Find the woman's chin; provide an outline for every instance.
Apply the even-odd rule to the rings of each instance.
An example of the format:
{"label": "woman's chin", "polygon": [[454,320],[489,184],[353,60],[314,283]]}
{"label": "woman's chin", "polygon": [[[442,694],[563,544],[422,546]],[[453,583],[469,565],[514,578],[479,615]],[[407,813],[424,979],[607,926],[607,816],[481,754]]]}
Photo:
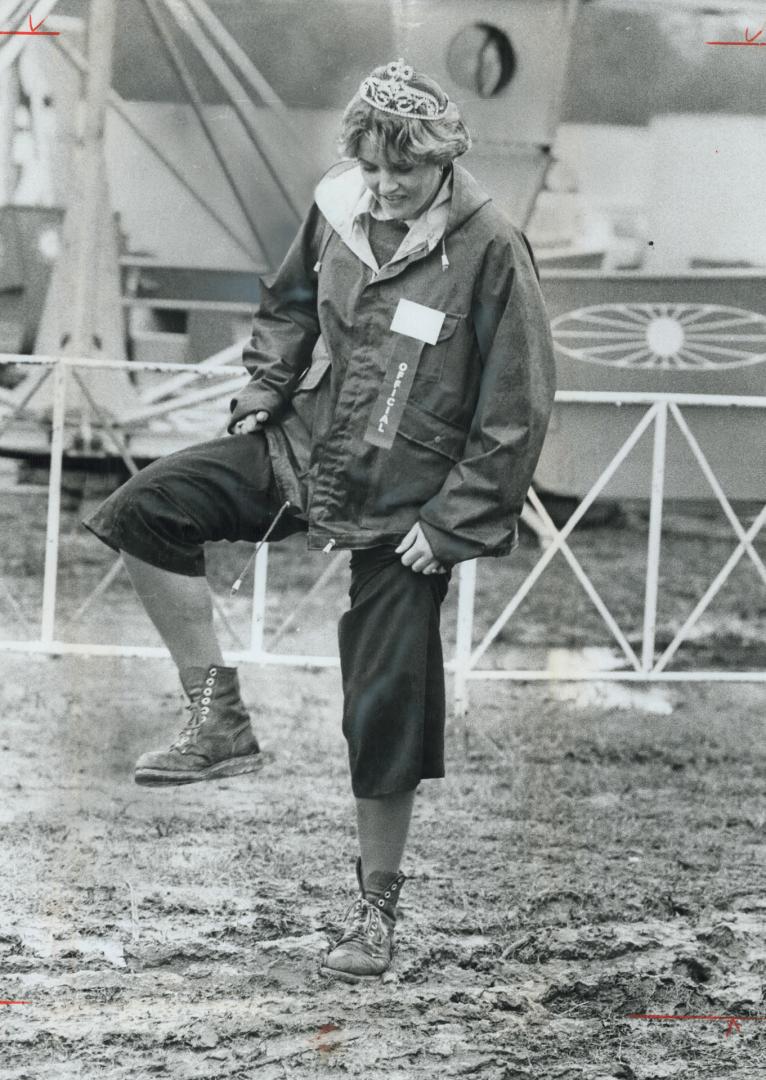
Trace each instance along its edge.
{"label": "woman's chin", "polygon": [[408,201],[404,201],[390,202],[383,198],[380,202],[388,217],[395,220],[403,219],[411,215]]}

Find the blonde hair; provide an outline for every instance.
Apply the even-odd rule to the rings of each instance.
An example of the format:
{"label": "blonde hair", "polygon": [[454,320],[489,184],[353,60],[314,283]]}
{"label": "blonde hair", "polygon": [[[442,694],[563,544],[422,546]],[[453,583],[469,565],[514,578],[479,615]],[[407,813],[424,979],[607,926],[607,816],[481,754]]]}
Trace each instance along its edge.
{"label": "blonde hair", "polygon": [[[444,116],[438,119],[425,119],[393,115],[376,108],[365,101],[357,93],[347,107],[342,118],[339,146],[342,155],[353,158],[357,157],[361,140],[368,139],[376,153],[380,153],[388,159],[413,164],[428,162],[445,166],[471,148],[471,137],[454,102],[450,102]],[[441,87],[427,76],[416,73],[411,81],[413,87],[431,94],[443,107],[447,99]],[[385,77],[386,66],[374,68],[372,76]]]}

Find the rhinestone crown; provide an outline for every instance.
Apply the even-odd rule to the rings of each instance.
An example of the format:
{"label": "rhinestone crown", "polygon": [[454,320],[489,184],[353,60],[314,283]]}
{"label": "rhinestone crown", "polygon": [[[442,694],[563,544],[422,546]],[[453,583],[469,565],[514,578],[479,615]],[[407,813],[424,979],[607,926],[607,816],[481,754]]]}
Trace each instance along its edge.
{"label": "rhinestone crown", "polygon": [[359,92],[362,99],[373,107],[389,114],[408,118],[425,119],[438,119],[444,116],[449,104],[448,98],[442,106],[434,95],[410,85],[415,73],[413,68],[405,63],[403,58],[386,65],[386,77],[370,75],[362,82]]}

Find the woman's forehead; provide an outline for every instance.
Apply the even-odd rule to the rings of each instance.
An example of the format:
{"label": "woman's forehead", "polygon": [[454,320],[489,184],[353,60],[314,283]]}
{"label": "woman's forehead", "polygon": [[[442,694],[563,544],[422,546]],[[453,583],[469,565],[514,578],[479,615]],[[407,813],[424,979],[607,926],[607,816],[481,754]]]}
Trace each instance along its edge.
{"label": "woman's forehead", "polygon": [[404,159],[397,155],[387,151],[382,147],[373,142],[369,137],[365,135],[360,139],[357,149],[357,158],[363,160],[367,163],[380,167],[383,166],[391,166],[395,167],[402,164],[408,164]]}

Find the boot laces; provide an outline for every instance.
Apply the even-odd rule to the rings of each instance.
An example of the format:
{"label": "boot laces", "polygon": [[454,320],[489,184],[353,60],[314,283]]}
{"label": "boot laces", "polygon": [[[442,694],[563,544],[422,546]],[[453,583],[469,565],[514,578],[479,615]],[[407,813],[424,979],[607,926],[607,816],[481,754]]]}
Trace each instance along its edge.
{"label": "boot laces", "polygon": [[367,940],[380,930],[381,917],[378,911],[370,902],[360,895],[348,909],[344,918],[345,927],[335,944],[336,946],[356,941],[363,942]]}
{"label": "boot laces", "polygon": [[179,749],[182,753],[196,744],[200,729],[206,718],[201,715],[199,700],[194,700],[185,706],[190,715],[176,739],[171,745],[171,749]]}

